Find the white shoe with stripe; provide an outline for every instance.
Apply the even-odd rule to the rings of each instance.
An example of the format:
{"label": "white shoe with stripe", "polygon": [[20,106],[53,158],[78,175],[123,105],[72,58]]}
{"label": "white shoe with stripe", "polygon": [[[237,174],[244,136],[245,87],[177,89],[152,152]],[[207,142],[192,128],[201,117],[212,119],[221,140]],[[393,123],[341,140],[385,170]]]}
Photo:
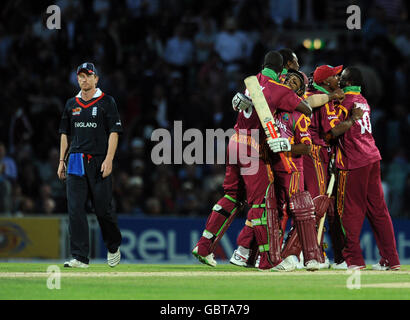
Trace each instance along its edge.
{"label": "white shoe with stripe", "polygon": [[274,267],[270,269],[270,271],[275,272],[287,272],[294,271],[296,268],[295,259],[293,255],[287,257]]}
{"label": "white shoe with stripe", "polygon": [[315,271],[319,270],[319,262],[314,259],[311,260],[306,263],[306,270],[311,271]]}
{"label": "white shoe with stripe", "polygon": [[114,267],[120,263],[121,258],[120,247],[118,247],[117,251],[114,253],[110,253],[108,250],[107,256],[107,260],[108,264],[110,267]]}
{"label": "white shoe with stripe", "polygon": [[347,270],[348,268],[347,263],[344,261],[340,263],[333,263],[331,267],[332,269],[339,270]]}
{"label": "white shoe with stripe", "polygon": [[69,268],[88,268],[89,266],[89,265],[77,260],[78,259],[73,259],[69,261],[67,261],[64,263],[64,267]]}
{"label": "white shoe with stripe", "polygon": [[214,258],[214,254],[212,253],[204,257],[205,256],[200,256],[198,252],[198,246],[197,246],[193,249],[192,253],[201,263],[206,264],[210,266],[215,267],[217,264],[216,260]]}
{"label": "white shoe with stripe", "polygon": [[391,267],[387,265],[382,265],[379,263],[372,265],[372,270],[381,271],[386,271],[391,270],[393,271],[400,270],[400,265],[393,266]]}
{"label": "white shoe with stripe", "polygon": [[247,257],[242,256],[239,252],[240,251],[236,249],[233,254],[230,260],[230,263],[237,266],[247,267]]}

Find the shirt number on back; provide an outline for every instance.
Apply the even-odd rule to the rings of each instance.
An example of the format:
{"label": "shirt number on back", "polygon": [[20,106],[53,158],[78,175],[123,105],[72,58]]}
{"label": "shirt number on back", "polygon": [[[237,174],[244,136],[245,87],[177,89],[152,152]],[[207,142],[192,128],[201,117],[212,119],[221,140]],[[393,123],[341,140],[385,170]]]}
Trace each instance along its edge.
{"label": "shirt number on back", "polygon": [[370,119],[369,113],[367,112],[366,111],[363,115],[362,119],[358,120],[358,122],[361,127],[361,134],[364,134],[366,131],[370,133],[370,134],[372,133],[372,129]]}

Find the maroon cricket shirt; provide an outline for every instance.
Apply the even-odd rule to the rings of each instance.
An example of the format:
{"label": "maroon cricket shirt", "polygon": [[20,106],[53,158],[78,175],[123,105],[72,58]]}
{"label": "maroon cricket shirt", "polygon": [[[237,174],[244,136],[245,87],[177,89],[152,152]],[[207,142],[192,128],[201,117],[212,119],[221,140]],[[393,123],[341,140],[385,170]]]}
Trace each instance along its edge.
{"label": "maroon cricket shirt", "polygon": [[[279,82],[278,77],[276,80],[259,72],[257,78],[262,88],[263,93],[273,115],[277,109],[284,111],[293,112],[296,108],[302,99],[295,94],[290,88],[290,87]],[[253,107],[239,112],[236,124],[234,128],[237,132],[241,129],[246,129],[249,135],[251,129],[259,129],[261,138],[265,139],[267,137],[263,134],[263,129],[257,114]],[[245,95],[249,96],[249,93],[246,89]]]}
{"label": "maroon cricket shirt", "polygon": [[[287,138],[292,145],[302,144],[311,145],[312,142],[310,134],[308,128],[309,128],[310,120],[303,114],[297,111],[291,113],[283,111],[278,111],[274,116],[281,138]],[[284,152],[285,158],[292,172],[303,172],[303,159],[302,155],[297,155],[290,152]],[[281,159],[277,153],[273,157],[273,169],[275,172],[282,171],[287,171]]]}
{"label": "maroon cricket shirt", "polygon": [[350,170],[362,167],[375,162],[381,160],[381,156],[372,135],[372,129],[370,119],[371,109],[366,100],[360,93],[360,87],[344,87],[345,94],[345,98],[342,103],[338,108],[340,113],[339,117],[341,121],[346,120],[351,114],[352,109],[356,106],[364,110],[363,118],[355,122],[355,124],[338,139],[338,144],[336,154],[336,164],[339,169],[346,170]]}

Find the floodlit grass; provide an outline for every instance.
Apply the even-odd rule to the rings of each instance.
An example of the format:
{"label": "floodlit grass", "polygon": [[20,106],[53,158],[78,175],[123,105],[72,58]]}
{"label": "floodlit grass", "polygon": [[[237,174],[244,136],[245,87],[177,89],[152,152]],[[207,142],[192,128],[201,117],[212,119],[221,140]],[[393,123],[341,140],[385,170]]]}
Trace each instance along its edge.
{"label": "floodlit grass", "polygon": [[[78,269],[64,268],[59,264],[61,274],[60,289],[49,289],[46,284],[50,275],[55,276],[56,274],[47,273],[48,264],[26,263],[0,263],[0,300],[63,300],[67,299],[82,300],[245,300],[272,300],[276,299],[349,300],[363,299],[380,300],[410,300],[410,266],[402,266],[401,271],[378,272],[369,270],[359,271],[360,283],[357,278],[347,280],[355,274],[340,270],[321,270],[316,272],[298,271],[287,273],[261,272],[254,269],[241,268],[230,265],[221,265],[214,268],[199,264],[187,265],[173,265],[121,264],[114,268],[104,264],[91,264],[88,269]],[[360,289],[349,289],[347,283],[357,288],[360,284]],[[49,281],[52,285],[58,283],[50,277]]]}

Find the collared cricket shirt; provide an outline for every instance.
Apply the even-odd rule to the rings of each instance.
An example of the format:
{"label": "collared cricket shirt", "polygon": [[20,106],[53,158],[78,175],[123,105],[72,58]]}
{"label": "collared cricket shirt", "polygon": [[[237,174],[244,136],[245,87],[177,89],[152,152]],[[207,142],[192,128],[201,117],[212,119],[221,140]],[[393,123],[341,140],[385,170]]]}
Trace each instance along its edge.
{"label": "collared cricket shirt", "polygon": [[123,133],[123,130],[118,110],[114,98],[105,94],[98,88],[96,92],[91,100],[85,101],[81,99],[81,92],[75,97],[69,99],[66,103],[60,123],[59,133],[68,135],[71,139],[69,153],[84,153],[94,155],[102,155],[106,154],[108,146],[108,137],[111,132]]}
{"label": "collared cricket shirt", "polygon": [[339,137],[336,153],[336,164],[339,169],[346,170],[350,170],[362,167],[382,159],[372,134],[372,128],[370,119],[371,113],[371,109],[367,102],[367,100],[361,95],[360,90],[349,90],[349,87],[344,89],[345,93],[345,98],[339,107],[340,113],[339,117],[343,121],[349,118],[354,107],[361,108],[364,112],[362,119],[356,121],[354,125],[347,131]]}

